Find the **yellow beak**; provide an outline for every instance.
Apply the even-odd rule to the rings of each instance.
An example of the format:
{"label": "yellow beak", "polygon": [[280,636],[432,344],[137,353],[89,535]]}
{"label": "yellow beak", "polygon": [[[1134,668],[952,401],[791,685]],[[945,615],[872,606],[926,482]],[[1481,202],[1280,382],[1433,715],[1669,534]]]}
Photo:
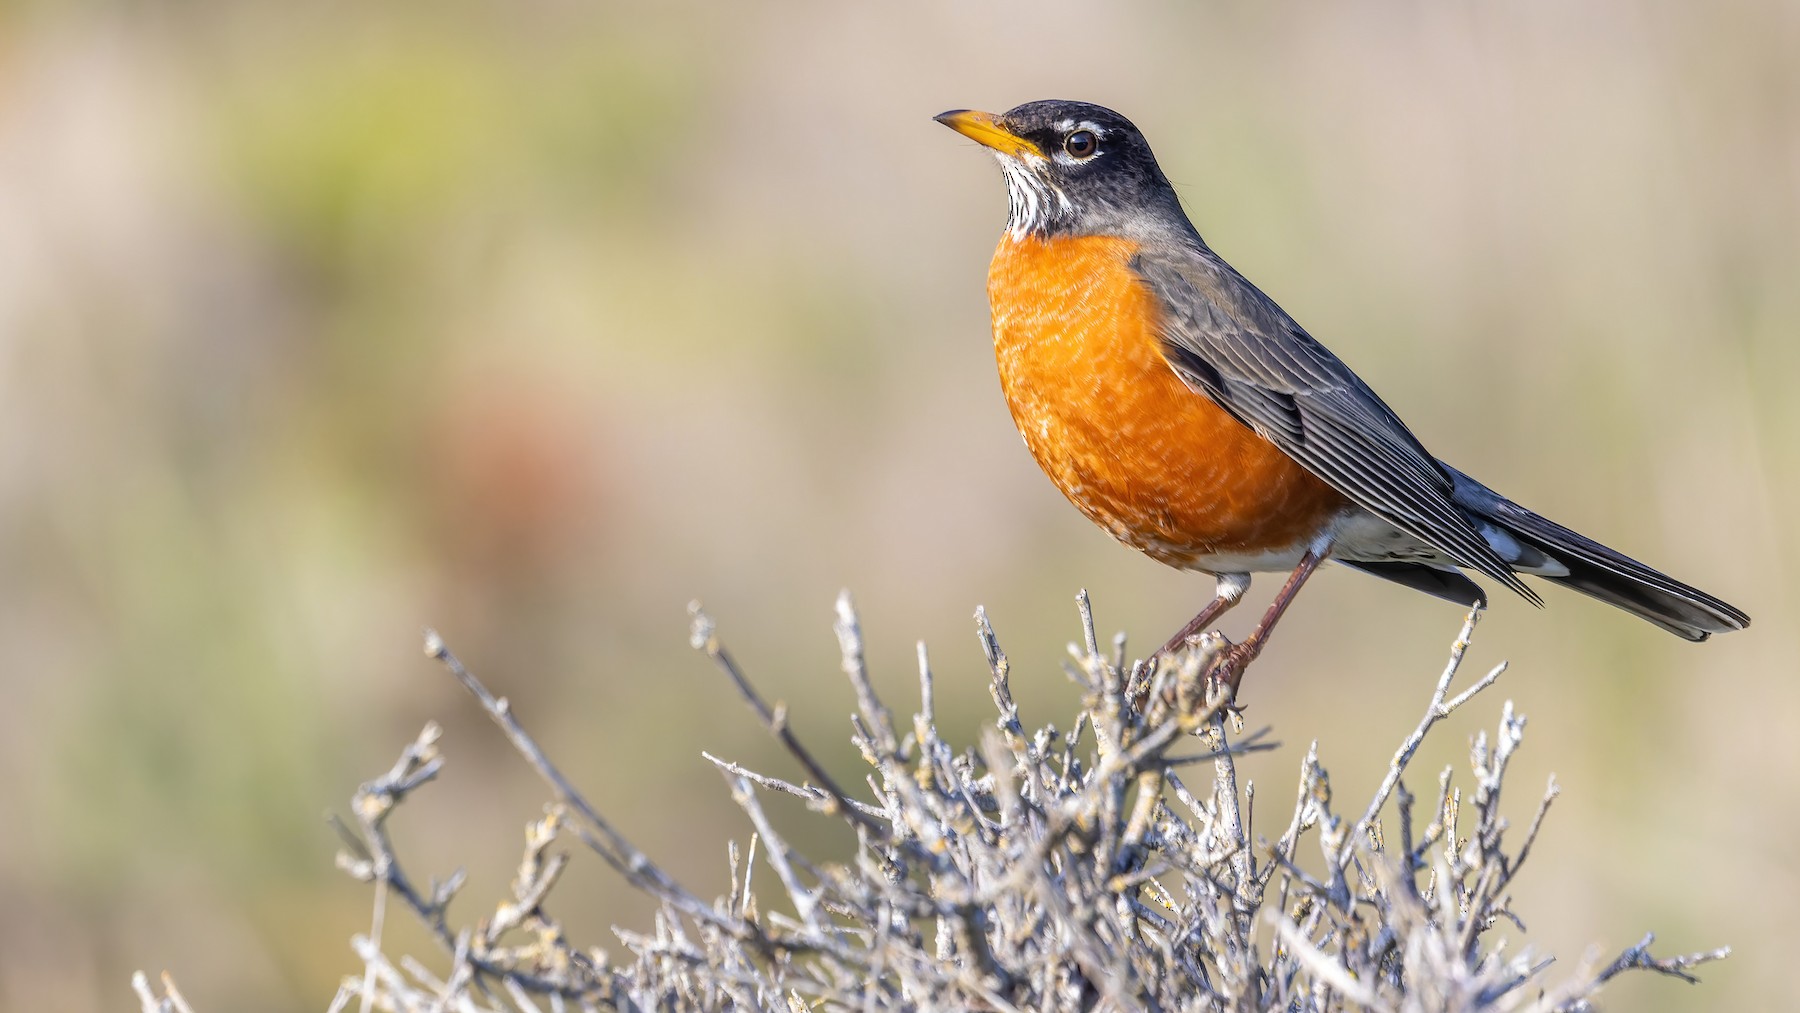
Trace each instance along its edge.
{"label": "yellow beak", "polygon": [[1044,153],[1038,145],[1003,128],[993,114],[971,110],[952,110],[933,117],[936,121],[1002,154],[1016,157],[1029,156],[1044,158]]}

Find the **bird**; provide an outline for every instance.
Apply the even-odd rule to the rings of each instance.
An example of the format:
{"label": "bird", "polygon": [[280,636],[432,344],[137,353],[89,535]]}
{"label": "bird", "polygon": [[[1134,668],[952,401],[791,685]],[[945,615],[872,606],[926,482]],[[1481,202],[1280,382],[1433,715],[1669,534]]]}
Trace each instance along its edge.
{"label": "bird", "polygon": [[1083,514],[1119,541],[1167,565],[1214,576],[1215,597],[1152,656],[1154,660],[1200,641],[1201,633],[1242,598],[1254,572],[1288,572],[1288,578],[1256,628],[1219,655],[1209,673],[1236,691],[1242,675],[1309,576],[1327,559],[1470,608],[1486,607],[1484,591],[1464,570],[1486,577],[1540,607],[1543,599],[1521,578],[1528,575],[1587,594],[1693,642],[1749,625],[1740,609],[1525,508],[1434,456],[1369,385],[1203,240],[1139,129],[1122,114],[1092,103],[1044,99],[996,114],[959,108],[934,119],[990,150],[1004,174],[1010,211],[986,280],[1001,387],[1017,429],[1042,470]]}

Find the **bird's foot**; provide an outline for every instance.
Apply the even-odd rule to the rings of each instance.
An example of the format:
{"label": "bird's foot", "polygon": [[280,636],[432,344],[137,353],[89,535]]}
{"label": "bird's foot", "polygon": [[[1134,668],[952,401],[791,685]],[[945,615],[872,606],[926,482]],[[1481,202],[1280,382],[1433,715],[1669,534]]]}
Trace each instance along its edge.
{"label": "bird's foot", "polygon": [[1214,657],[1206,675],[1209,690],[1225,693],[1227,701],[1226,708],[1235,714],[1241,714],[1244,708],[1235,702],[1245,669],[1259,652],[1260,645],[1254,638],[1238,643],[1226,643]]}
{"label": "bird's foot", "polygon": [[[1134,670],[1138,676],[1126,693],[1132,706],[1143,713],[1153,706],[1173,707],[1180,713],[1195,713],[1208,704],[1213,688],[1209,675],[1231,643],[1218,631],[1204,631],[1175,638],[1149,656]],[[1151,700],[1151,689],[1159,684],[1161,688],[1160,701]]]}

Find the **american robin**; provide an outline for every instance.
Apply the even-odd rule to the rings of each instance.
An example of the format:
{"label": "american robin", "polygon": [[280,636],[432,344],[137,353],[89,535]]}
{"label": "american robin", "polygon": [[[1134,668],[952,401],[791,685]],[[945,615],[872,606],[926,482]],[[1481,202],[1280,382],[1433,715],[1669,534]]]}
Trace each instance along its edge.
{"label": "american robin", "polygon": [[1746,613],[1516,504],[1433,456],[1359,376],[1211,249],[1193,227],[1140,131],[1125,117],[1099,105],[1039,100],[998,115],[957,109],[935,119],[992,150],[1003,171],[1009,195],[1009,222],[991,263],[988,286],[1000,379],[1014,421],[1037,462],[1077,508],[1120,541],[1166,564],[1216,576],[1216,597],[1157,653],[1175,651],[1240,600],[1253,572],[1292,571],[1263,620],[1214,671],[1233,686],[1301,586],[1325,558],[1469,607],[1486,603],[1482,589],[1460,570],[1477,571],[1541,606],[1523,573],[1582,591],[1692,641],[1749,625]]}

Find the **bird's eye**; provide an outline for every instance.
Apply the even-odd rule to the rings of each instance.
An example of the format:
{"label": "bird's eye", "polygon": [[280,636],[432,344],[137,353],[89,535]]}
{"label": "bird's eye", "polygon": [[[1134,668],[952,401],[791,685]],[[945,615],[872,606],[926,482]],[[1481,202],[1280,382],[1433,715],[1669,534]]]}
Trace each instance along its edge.
{"label": "bird's eye", "polygon": [[1076,159],[1085,159],[1094,155],[1098,148],[1098,139],[1092,131],[1084,129],[1072,132],[1065,138],[1063,146],[1067,154]]}

